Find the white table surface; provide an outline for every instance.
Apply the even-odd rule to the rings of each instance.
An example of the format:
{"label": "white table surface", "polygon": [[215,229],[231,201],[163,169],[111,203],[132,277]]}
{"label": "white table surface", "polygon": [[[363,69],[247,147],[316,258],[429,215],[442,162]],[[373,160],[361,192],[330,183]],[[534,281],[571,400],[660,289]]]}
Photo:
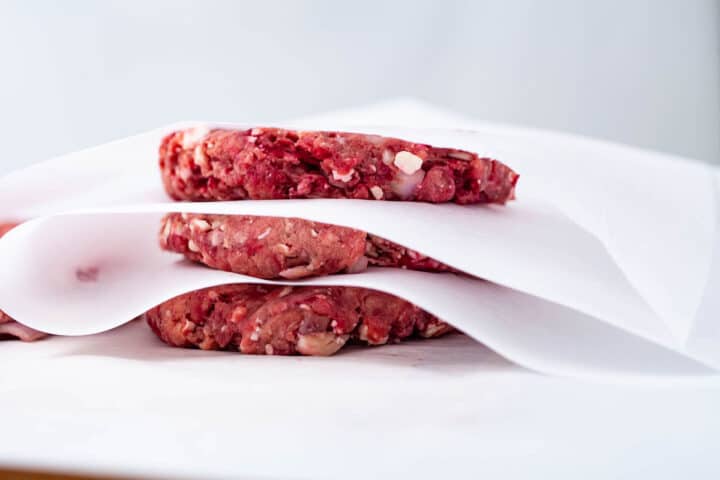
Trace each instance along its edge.
{"label": "white table surface", "polygon": [[0,465],[133,475],[215,478],[261,477],[268,478],[437,478],[451,474],[454,478],[643,478],[716,478],[720,472],[720,382],[715,379],[669,379],[618,384],[596,383],[538,375],[516,367],[467,337],[456,335],[432,341],[419,341],[376,349],[356,349],[333,358],[258,357],[167,348],[139,321],[110,332],[87,338],[54,338],[33,344],[6,342],[0,344],[0,406],[3,415],[0,440]]}

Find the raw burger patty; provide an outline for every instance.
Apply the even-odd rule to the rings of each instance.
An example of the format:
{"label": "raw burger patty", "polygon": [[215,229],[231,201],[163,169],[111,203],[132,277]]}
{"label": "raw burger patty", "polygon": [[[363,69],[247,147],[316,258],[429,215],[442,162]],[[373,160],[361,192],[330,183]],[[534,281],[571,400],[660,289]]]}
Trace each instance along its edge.
{"label": "raw burger patty", "polygon": [[514,198],[514,187],[519,176],[499,161],[480,157],[474,153],[455,149],[441,148],[381,136],[338,132],[298,131],[271,128],[256,128],[244,130],[210,129],[199,127],[172,133],[164,138],[159,149],[159,164],[167,193],[176,200],[207,201],[257,199],[318,198],[340,198],[419,201],[438,203],[453,202],[461,204],[492,203],[502,204]]}
{"label": "raw burger patty", "polygon": [[171,213],[163,218],[160,234],[160,244],[163,249],[183,254],[189,259],[214,268],[266,279],[282,278],[289,279],[326,275],[343,271],[355,273],[364,270],[368,265],[395,267],[429,271],[455,271],[451,268],[428,257],[384,239],[358,230],[294,218],[287,218],[229,215],[193,214]]}
{"label": "raw burger patty", "polygon": [[301,287],[236,284],[210,288],[182,295],[157,306],[145,314],[150,327],[165,342],[173,346],[196,348],[207,350],[228,350],[251,354],[303,355],[333,355],[351,339],[373,345],[395,342],[414,334],[428,338],[438,336],[453,330],[450,326],[408,302],[387,294],[367,289],[351,287]]}
{"label": "raw burger patty", "polygon": [[[46,334],[27,327],[15,321],[1,310],[0,311],[0,340],[11,339],[19,339],[25,341],[33,341],[47,336]],[[17,225],[16,223],[0,223],[0,238],[2,236]]]}

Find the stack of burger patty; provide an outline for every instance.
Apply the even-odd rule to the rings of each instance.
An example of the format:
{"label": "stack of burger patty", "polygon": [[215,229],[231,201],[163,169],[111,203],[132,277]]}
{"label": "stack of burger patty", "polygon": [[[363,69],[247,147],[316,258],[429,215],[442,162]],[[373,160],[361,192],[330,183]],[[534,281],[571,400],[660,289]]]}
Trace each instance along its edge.
{"label": "stack of burger patty", "polygon": [[[361,199],[371,201],[406,201],[467,204],[486,203],[502,204],[513,198],[518,175],[500,162],[466,151],[435,147],[381,136],[336,132],[297,131],[269,128],[238,130],[197,128],[171,133],[160,145],[160,167],[167,194],[179,201],[207,201],[336,198]],[[443,321],[400,298],[373,290],[354,287],[294,286],[237,284],[205,289],[176,297],[147,312],[145,317],[155,333],[169,345],[258,354],[279,354],[332,355],[349,342],[379,345],[413,336],[432,338],[453,330]],[[370,266],[453,273],[454,269],[422,254],[375,235],[358,230],[295,218],[173,213],[164,217],[160,230],[160,247],[210,267],[264,279],[295,280],[314,276],[361,272]]]}

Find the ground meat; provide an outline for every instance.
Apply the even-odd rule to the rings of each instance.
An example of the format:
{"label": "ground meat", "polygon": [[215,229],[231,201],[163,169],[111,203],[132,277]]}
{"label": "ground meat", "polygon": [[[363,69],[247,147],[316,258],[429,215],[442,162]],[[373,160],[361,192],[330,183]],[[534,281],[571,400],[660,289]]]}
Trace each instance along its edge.
{"label": "ground meat", "polygon": [[0,340],[6,340],[17,339],[28,342],[38,340],[47,336],[47,334],[40,332],[17,322],[0,310]]}
{"label": "ground meat", "polygon": [[18,223],[0,223],[0,237],[4,236],[6,233],[18,225]]}
{"label": "ground meat", "polygon": [[304,198],[340,198],[419,201],[436,203],[451,202],[462,204],[487,203],[503,203],[514,198],[514,188],[519,176],[499,161],[480,157],[472,152],[443,148],[373,135],[335,132],[298,131],[269,128],[255,128],[246,130],[206,129],[200,127],[173,133],[164,138],[159,149],[159,162],[166,192],[176,200],[208,201],[227,200]]}
{"label": "ground meat", "polygon": [[[34,330],[15,321],[1,310],[0,311],[0,340],[13,339],[18,339],[24,341],[34,341],[47,336],[47,334]],[[0,238],[2,236],[17,225],[17,223],[0,223]]]}
{"label": "ground meat", "polygon": [[350,340],[375,345],[398,341],[414,334],[428,338],[451,332],[453,328],[408,302],[387,294],[367,289],[350,287],[298,287],[237,284],[210,288],[182,295],[153,308],[144,315],[153,331],[165,342],[173,346],[217,350],[239,351],[247,354],[303,355],[333,355]]}
{"label": "ground meat", "polygon": [[294,218],[258,217],[254,216],[171,213],[163,219],[159,238],[161,247],[166,250],[183,254],[189,259],[214,268],[266,279],[282,278],[293,279],[343,272],[359,272],[372,265],[431,271],[453,271],[452,268],[423,255],[382,238],[357,230]]}

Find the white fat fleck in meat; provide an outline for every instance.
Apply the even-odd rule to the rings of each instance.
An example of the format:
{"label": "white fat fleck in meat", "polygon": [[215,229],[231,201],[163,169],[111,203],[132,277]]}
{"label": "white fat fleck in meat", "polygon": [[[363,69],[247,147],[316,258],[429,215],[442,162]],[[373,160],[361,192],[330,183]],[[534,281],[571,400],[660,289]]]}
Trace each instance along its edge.
{"label": "white fat fleck in meat", "polygon": [[368,258],[363,255],[355,262],[346,269],[348,273],[359,273],[367,270],[368,264]]}
{"label": "white fat fleck in meat", "polygon": [[256,238],[259,240],[261,240],[265,238],[270,234],[272,228],[268,227]]}
{"label": "white fat fleck in meat", "polygon": [[178,175],[182,180],[187,181],[192,175],[192,171],[189,167],[185,166],[181,166],[178,171]]}
{"label": "white fat fleck in meat", "polygon": [[336,352],[347,342],[349,335],[336,335],[330,332],[320,332],[315,334],[299,335],[296,350],[300,353],[306,355],[328,356]]}
{"label": "white fat fleck in meat", "polygon": [[367,134],[369,135],[364,135],[365,140],[374,145],[378,146],[382,145],[385,141],[385,137],[379,135],[375,135]]}
{"label": "white fat fleck in meat", "polygon": [[473,159],[472,155],[468,152],[459,151],[449,152],[448,157],[449,157],[461,160],[469,161]]}
{"label": "white fat fleck in meat", "polygon": [[423,159],[416,155],[410,152],[406,151],[399,151],[395,156],[394,161],[394,165],[400,170],[407,175],[412,175],[421,169],[423,163]]}
{"label": "white fat fleck in meat", "polygon": [[410,249],[404,249],[405,252],[411,259],[416,260],[420,260],[428,257],[421,254],[420,253]]}
{"label": "white fat fleck in meat", "polygon": [[192,252],[196,252],[196,253],[200,252],[200,250],[197,244],[192,240],[192,239],[188,241],[188,250],[190,250]]}
{"label": "white fat fleck in meat", "polygon": [[268,355],[273,355],[274,351],[274,350],[271,344],[266,344],[265,347],[265,353]]}
{"label": "white fat fleck in meat", "polygon": [[224,242],[224,235],[221,231],[217,231],[215,230],[210,233],[208,237],[210,243],[213,247],[217,247],[223,244]]}
{"label": "white fat fleck in meat", "polygon": [[250,336],[250,340],[254,342],[258,341],[259,339],[259,334],[257,331],[253,331]]}
{"label": "white fat fleck in meat", "polygon": [[203,232],[207,231],[211,229],[211,225],[207,221],[197,218],[193,218],[190,222],[190,229],[194,232],[198,231]]}
{"label": "white fat fleck in meat", "polygon": [[182,330],[183,333],[186,334],[195,330],[196,326],[196,324],[186,319],[183,325]]}
{"label": "white fat fleck in meat", "polygon": [[367,325],[363,324],[358,328],[358,338],[363,341],[367,341],[368,339],[367,332],[368,334],[368,329]]}
{"label": "white fat fleck in meat", "polygon": [[381,187],[376,185],[370,188],[371,193],[375,199],[379,200],[383,198],[384,197],[384,193]]}
{"label": "white fat fleck in meat", "polygon": [[368,335],[369,329],[367,325],[363,324],[358,328],[358,338],[363,341],[367,342],[368,344],[375,345],[379,345],[386,344],[389,339],[389,336],[382,337],[382,338],[376,341],[370,339]]}
{"label": "white fat fleck in meat", "polygon": [[382,157],[382,161],[385,165],[389,165],[393,162],[394,156],[391,150],[384,150],[383,153]]}
{"label": "white fat fleck in meat", "polygon": [[230,316],[230,322],[233,323],[237,324],[241,322],[246,317],[247,313],[247,308],[246,308],[242,306],[239,306],[235,308]]}
{"label": "white fat fleck in meat", "polygon": [[332,175],[334,180],[340,181],[345,183],[350,182],[352,178],[355,171],[354,169],[350,169],[347,173],[343,174],[340,173],[335,170],[332,171]]}
{"label": "white fat fleck in meat", "polygon": [[301,265],[293,267],[280,271],[277,275],[283,278],[294,280],[299,279],[312,274],[314,269],[314,265]]}
{"label": "white fat fleck in meat", "polygon": [[170,235],[171,231],[171,222],[166,220],[161,233],[161,237],[163,241],[167,241]]}
{"label": "white fat fleck in meat", "polygon": [[312,230],[311,228],[311,235],[312,237],[316,237],[318,236],[318,232],[313,228]]}
{"label": "white fat fleck in meat", "polygon": [[285,286],[281,291],[278,296],[278,298],[282,298],[282,297],[286,296],[292,292],[293,288],[294,287],[289,286]]}
{"label": "white fat fleck in meat", "polygon": [[182,140],[181,144],[183,149],[189,149],[194,147],[206,137],[210,130],[207,126],[198,126],[184,131],[182,135]]}
{"label": "white fat fleck in meat", "polygon": [[425,338],[429,338],[433,337],[446,330],[446,325],[442,323],[430,323],[425,330],[420,332],[421,336]]}
{"label": "white fat fleck in meat", "polygon": [[205,170],[208,168],[208,159],[205,153],[201,144],[199,144],[194,148],[193,159],[195,164]]}
{"label": "white fat fleck in meat", "polygon": [[280,252],[282,255],[286,256],[290,254],[290,248],[287,244],[280,243],[275,246],[275,247],[279,253]]}
{"label": "white fat fleck in meat", "polygon": [[415,191],[418,185],[422,183],[425,175],[425,171],[421,169],[410,175],[408,175],[399,170],[391,183],[391,187],[394,193],[398,195],[402,199],[407,199],[411,197]]}

